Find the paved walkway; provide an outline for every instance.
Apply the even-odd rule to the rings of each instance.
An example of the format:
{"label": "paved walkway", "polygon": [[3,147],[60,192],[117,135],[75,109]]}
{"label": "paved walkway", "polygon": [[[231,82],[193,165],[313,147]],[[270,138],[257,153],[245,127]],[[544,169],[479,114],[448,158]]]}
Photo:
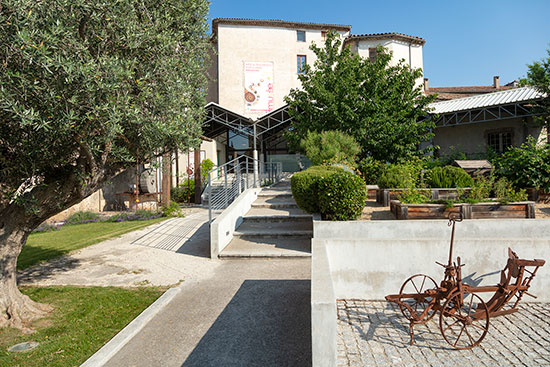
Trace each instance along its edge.
{"label": "paved walkway", "polygon": [[149,285],[168,286],[210,277],[220,262],[210,260],[209,239],[209,230],[207,222],[208,212],[202,208],[186,208],[187,216],[184,218],[175,218],[79,250],[19,272],[18,277],[19,284],[44,286],[59,285],[94,286],[144,286]]}
{"label": "paved walkway", "polygon": [[183,284],[181,292],[144,327],[142,331],[127,344],[108,362],[105,366],[202,366],[311,366],[310,259],[300,259],[276,259],[224,260],[211,278]]}
{"label": "paved walkway", "polygon": [[409,346],[408,322],[402,315],[397,306],[391,303],[379,301],[344,300],[338,302],[338,320],[339,330],[338,353],[338,366],[496,366],[550,366],[550,304],[538,303],[520,304],[520,311],[514,314],[492,318],[490,322],[489,331],[481,345],[470,350],[456,350],[450,347],[441,336],[438,323],[439,315],[425,325],[415,326],[415,345]]}

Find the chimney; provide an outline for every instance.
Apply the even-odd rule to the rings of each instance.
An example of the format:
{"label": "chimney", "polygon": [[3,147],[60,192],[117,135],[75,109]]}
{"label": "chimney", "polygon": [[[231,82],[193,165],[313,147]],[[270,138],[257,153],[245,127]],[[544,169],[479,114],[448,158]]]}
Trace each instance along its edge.
{"label": "chimney", "polygon": [[494,76],[493,79],[493,87],[496,89],[500,88],[500,83],[499,76]]}
{"label": "chimney", "polygon": [[429,89],[428,78],[424,78],[424,90],[426,93]]}

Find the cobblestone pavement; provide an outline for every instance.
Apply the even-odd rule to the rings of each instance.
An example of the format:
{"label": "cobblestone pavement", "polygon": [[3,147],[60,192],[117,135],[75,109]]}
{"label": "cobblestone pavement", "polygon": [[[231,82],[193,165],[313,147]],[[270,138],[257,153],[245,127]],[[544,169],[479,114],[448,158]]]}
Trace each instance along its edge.
{"label": "cobblestone pavement", "polygon": [[487,366],[550,366],[550,303],[520,303],[520,311],[510,315],[491,318],[488,333],[480,346],[467,350],[454,350],[442,337],[439,328],[439,314],[426,324],[415,326],[415,345],[409,346],[408,321],[402,315],[397,305],[388,302],[356,300],[339,300],[337,305],[338,309],[338,366]]}

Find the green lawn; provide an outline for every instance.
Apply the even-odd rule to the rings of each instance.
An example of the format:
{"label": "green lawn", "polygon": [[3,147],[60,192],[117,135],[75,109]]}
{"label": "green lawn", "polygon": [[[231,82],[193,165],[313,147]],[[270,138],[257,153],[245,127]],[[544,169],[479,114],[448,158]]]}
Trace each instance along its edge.
{"label": "green lawn", "polygon": [[150,225],[165,220],[166,218],[151,219],[153,220],[137,221],[115,222],[100,222],[63,226],[59,230],[55,231],[31,234],[18,259],[18,269],[24,269],[37,263],[51,259],[67,253],[71,251],[79,249]]}
{"label": "green lawn", "polygon": [[[37,332],[26,336],[16,329],[8,328],[0,329],[0,366],[20,367],[28,367],[79,366],[162,294],[164,290],[159,288],[149,288],[127,289],[108,287],[79,288],[75,287],[50,287],[46,288],[22,287],[22,291],[34,300],[55,306],[54,310],[49,317],[36,321],[32,326]],[[25,341],[35,341],[41,344],[35,349],[24,353],[7,352],[8,347]]]}

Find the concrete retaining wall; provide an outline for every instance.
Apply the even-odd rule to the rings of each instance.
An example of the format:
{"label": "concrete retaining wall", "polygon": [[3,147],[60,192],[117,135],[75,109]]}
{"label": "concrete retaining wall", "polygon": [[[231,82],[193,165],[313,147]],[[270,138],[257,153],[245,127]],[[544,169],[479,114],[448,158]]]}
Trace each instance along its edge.
{"label": "concrete retaining wall", "polygon": [[256,200],[261,188],[251,188],[246,190],[227,208],[211,223],[210,232],[210,237],[211,259],[217,259],[219,254],[229,243],[233,239],[233,235],[235,231],[242,222],[242,217],[250,210],[252,203]]}
{"label": "concrete retaining wall", "polygon": [[312,246],[312,256],[311,297],[312,337],[312,362],[313,366],[334,367],[337,363],[337,343],[336,302],[326,248],[322,241],[313,241]]}

